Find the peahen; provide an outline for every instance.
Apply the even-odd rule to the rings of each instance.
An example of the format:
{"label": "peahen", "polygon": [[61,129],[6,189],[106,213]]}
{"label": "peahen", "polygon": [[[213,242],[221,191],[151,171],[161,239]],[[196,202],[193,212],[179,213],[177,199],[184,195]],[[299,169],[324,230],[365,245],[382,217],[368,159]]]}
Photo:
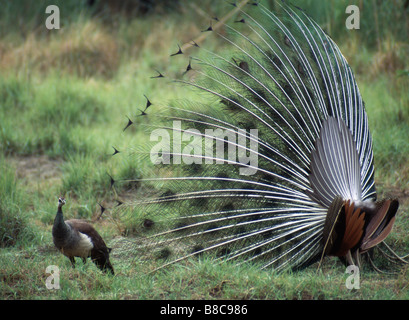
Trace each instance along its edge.
{"label": "peahen", "polygon": [[[145,161],[153,162],[153,176],[138,180],[147,185],[158,184],[161,192],[147,199],[123,202],[119,208],[133,208],[147,233],[142,244],[150,249],[153,256],[165,259],[164,266],[201,254],[211,254],[217,261],[260,262],[263,268],[272,267],[277,270],[303,268],[328,256],[337,256],[351,264],[360,264],[360,257],[385,239],[392,229],[399,204],[396,199],[377,200],[375,186],[372,141],[364,105],[351,68],[335,43],[302,9],[276,1],[277,9],[272,13],[261,3],[252,2],[240,8],[236,6],[239,16],[219,29],[214,25],[203,31],[213,33],[228,49],[211,52],[194,41],[190,45],[200,51],[198,56],[191,56],[184,74],[173,81],[202,91],[195,102],[185,100],[172,103],[165,111],[152,118],[146,108],[139,119],[149,118],[151,143],[146,151]],[[179,47],[172,60],[185,54],[185,47]],[[160,74],[154,78],[166,79],[166,75]],[[130,120],[125,129],[135,122]]]}
{"label": "peahen", "polygon": [[73,268],[75,265],[75,257],[81,257],[84,263],[89,256],[99,269],[114,274],[114,270],[109,259],[109,253],[111,249],[107,247],[103,239],[91,224],[83,220],[76,219],[72,219],[64,221],[62,207],[67,201],[61,197],[58,200],[58,208],[52,230],[53,241],[58,250],[64,255],[69,258]]}

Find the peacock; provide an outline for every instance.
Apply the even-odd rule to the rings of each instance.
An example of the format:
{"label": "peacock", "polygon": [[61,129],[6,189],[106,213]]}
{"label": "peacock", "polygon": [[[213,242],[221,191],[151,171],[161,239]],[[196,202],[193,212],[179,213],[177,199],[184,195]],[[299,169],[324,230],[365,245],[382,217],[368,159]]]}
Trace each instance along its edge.
{"label": "peacock", "polygon": [[109,254],[111,249],[107,247],[104,241],[100,235],[91,224],[83,220],[77,219],[72,219],[64,221],[62,209],[62,206],[66,204],[65,198],[59,196],[58,203],[58,208],[52,230],[53,241],[57,249],[70,260],[72,267],[75,267],[75,257],[81,257],[84,263],[89,256],[99,269],[114,274],[114,270],[109,259]]}
{"label": "peacock", "polygon": [[[140,145],[135,154],[152,164],[152,172],[137,180],[149,190],[140,200],[119,202],[118,210],[132,210],[144,229],[142,246],[148,248],[152,258],[163,259],[161,267],[206,254],[217,262],[260,263],[260,267],[278,270],[304,268],[329,256],[336,256],[350,264],[361,265],[361,257],[383,241],[392,230],[399,204],[397,199],[377,200],[374,178],[374,159],[371,136],[364,104],[352,71],[337,45],[305,11],[293,5],[277,1],[273,12],[261,2],[246,1],[239,5],[233,4],[237,17],[228,21],[216,19],[204,32],[216,36],[223,49],[209,51],[198,41],[193,41],[172,54],[172,59],[185,56],[189,45],[198,53],[188,57],[187,70],[171,81],[191,89],[196,98],[173,101],[153,117],[149,117],[150,100],[138,119],[146,125],[151,136],[147,147]],[[155,81],[163,81],[168,77],[159,71]],[[124,131],[137,121],[129,119]]]}

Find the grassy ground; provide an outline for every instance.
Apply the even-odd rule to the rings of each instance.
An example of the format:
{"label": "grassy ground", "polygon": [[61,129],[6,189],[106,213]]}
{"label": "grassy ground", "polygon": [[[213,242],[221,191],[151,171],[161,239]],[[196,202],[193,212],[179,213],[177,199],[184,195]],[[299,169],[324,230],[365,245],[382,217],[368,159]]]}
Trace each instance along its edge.
{"label": "grassy ground", "polygon": [[[147,138],[138,125],[121,132],[128,120],[125,116],[134,117],[145,104],[144,93],[153,102],[151,114],[155,114],[168,99],[184,97],[186,93],[183,89],[165,85],[163,80],[148,79],[158,70],[169,75],[185,68],[185,61],[170,60],[169,54],[177,50],[177,45],[196,37],[208,22],[208,17],[222,8],[219,1],[207,2],[201,8],[194,2],[184,2],[178,11],[165,10],[163,6],[145,15],[135,17],[79,6],[70,1],[52,1],[61,7],[62,30],[45,30],[43,13],[48,2],[10,1],[5,3],[0,18],[0,171],[0,299],[409,299],[409,275],[406,267],[394,275],[382,275],[367,269],[361,275],[360,289],[347,290],[345,267],[335,260],[327,260],[319,273],[315,265],[303,272],[275,274],[270,270],[261,271],[255,266],[212,265],[209,261],[190,261],[150,275],[152,264],[143,260],[132,250],[134,222],[112,215],[109,209],[99,221],[100,203],[109,208],[114,207],[116,195],[111,188],[108,174],[117,177],[143,177],[144,163],[136,163],[130,153],[124,152],[122,157],[112,157],[112,145],[122,152]],[[409,198],[409,83],[407,58],[409,50],[405,28],[395,30],[394,20],[403,21],[399,0],[385,8],[365,3],[362,13],[362,31],[348,31],[343,27],[345,2],[322,4],[315,16],[335,38],[355,72],[366,106],[374,142],[376,181],[380,197],[399,197],[401,205],[395,227],[387,242],[401,252],[409,252],[408,218]],[[53,248],[51,229],[56,210],[57,197],[63,193],[68,200],[65,210],[66,218],[81,218],[91,220],[113,250],[112,259],[116,272],[116,277],[105,276],[91,263],[84,265],[79,260],[77,269],[72,269],[68,260]],[[53,264],[60,268],[60,290],[48,290],[46,267]],[[114,189],[123,199],[141,197],[146,190],[136,190],[135,185],[123,184]],[[306,1],[303,7],[314,13],[314,2]]]}

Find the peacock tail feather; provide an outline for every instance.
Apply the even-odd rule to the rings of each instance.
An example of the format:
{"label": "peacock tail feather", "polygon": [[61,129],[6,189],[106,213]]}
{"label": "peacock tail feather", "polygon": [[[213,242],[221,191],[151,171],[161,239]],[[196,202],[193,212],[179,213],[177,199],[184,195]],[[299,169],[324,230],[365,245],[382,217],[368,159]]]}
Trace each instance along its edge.
{"label": "peacock tail feather", "polygon": [[[206,30],[225,44],[226,49],[211,51],[193,41],[197,54],[188,57],[189,63],[184,73],[171,81],[199,92],[198,99],[173,102],[149,120],[150,142],[147,147],[135,146],[136,154],[144,161],[150,161],[154,169],[151,176],[137,181],[160,189],[160,194],[121,203],[117,210],[134,209],[143,212],[144,244],[156,258],[164,259],[163,266],[202,254],[210,254],[216,261],[257,262],[264,268],[271,267],[276,270],[302,268],[329,255],[344,257],[351,261],[382,241],[392,228],[398,206],[397,200],[376,201],[372,141],[365,107],[351,68],[335,43],[306,12],[289,4],[278,2],[274,13],[258,2],[236,8],[239,16],[217,29],[211,26]],[[180,47],[174,56],[186,56]],[[158,78],[167,78],[160,73]]]}

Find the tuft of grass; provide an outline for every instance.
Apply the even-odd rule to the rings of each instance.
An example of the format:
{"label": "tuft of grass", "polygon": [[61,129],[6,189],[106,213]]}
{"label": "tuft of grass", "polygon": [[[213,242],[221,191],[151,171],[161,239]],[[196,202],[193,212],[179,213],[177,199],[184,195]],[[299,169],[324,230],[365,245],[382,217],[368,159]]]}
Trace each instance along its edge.
{"label": "tuft of grass", "polygon": [[2,170],[0,177],[0,247],[9,247],[19,245],[34,239],[34,230],[29,226],[28,217],[26,212],[28,205],[25,199],[24,192],[19,182],[16,180],[15,169],[6,164],[4,158],[0,157],[0,166]]}
{"label": "tuft of grass", "polygon": [[75,155],[71,157],[63,166],[62,188],[61,193],[66,194],[70,193],[72,196],[86,198],[93,198],[102,196],[109,188],[109,180],[107,175],[103,168],[100,167],[91,156]]}
{"label": "tuft of grass", "polygon": [[0,81],[0,90],[3,94],[1,98],[0,119],[0,147],[5,154],[26,154],[47,153],[52,156],[66,156],[73,153],[80,153],[84,154],[92,152],[100,146],[89,133],[90,128],[99,127],[108,120],[108,107],[101,97],[92,93],[95,86],[92,82],[89,86],[78,79],[66,78],[62,80],[55,76],[49,77],[38,84],[23,79],[12,75],[9,79]]}

